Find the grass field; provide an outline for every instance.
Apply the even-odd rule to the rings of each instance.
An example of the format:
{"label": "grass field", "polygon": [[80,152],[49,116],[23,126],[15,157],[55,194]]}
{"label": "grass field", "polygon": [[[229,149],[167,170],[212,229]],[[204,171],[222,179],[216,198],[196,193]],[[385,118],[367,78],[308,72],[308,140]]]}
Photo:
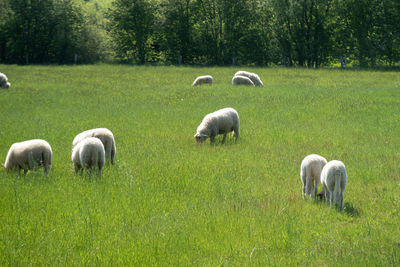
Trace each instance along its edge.
{"label": "grass field", "polygon": [[[230,80],[238,68],[140,67],[104,65],[91,66],[0,66],[0,71],[7,74],[12,85],[10,90],[0,90],[0,161],[3,162],[12,143],[35,138],[47,139],[53,150],[53,167],[47,178],[41,170],[19,177],[0,169],[0,265],[27,266],[79,266],[83,265],[136,266],[350,266],[398,266],[400,261],[400,76],[398,72],[285,69],[280,68],[246,69],[258,73],[265,85],[261,88],[233,87]],[[303,158],[310,153],[320,154],[329,160],[336,159],[343,161],[347,168],[348,180],[342,212],[317,201],[303,200],[301,195],[300,164]],[[106,166],[101,177],[74,174],[70,157],[72,140],[81,131],[98,127],[108,127],[114,134],[117,146],[117,164]],[[214,145],[196,145],[193,136],[204,115],[224,107],[234,107],[239,113],[241,124],[239,141],[235,143],[232,137],[222,146],[220,135]],[[209,74],[214,77],[215,85],[190,88],[195,76]]]}

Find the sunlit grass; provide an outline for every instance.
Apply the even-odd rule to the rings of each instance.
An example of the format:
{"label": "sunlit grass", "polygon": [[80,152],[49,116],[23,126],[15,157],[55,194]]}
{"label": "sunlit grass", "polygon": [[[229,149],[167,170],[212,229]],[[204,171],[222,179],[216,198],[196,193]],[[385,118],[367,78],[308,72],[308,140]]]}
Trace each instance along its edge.
{"label": "sunlit grass", "polygon": [[[11,143],[34,138],[46,139],[53,148],[53,167],[47,178],[41,170],[19,177],[0,169],[0,264],[5,265],[190,265],[210,266],[333,265],[388,266],[400,264],[400,164],[400,75],[395,72],[289,69],[247,69],[258,73],[266,86],[253,88],[231,85],[232,75],[240,68],[138,67],[105,65],[93,66],[1,66],[0,71],[6,73],[12,84],[12,89],[0,91],[0,162],[4,160]],[[345,192],[343,212],[311,200],[301,200],[300,161],[310,153],[318,153],[329,160],[336,159],[343,161],[347,169],[349,182]],[[108,127],[114,134],[117,146],[117,165],[106,165],[102,177],[74,174],[70,157],[72,140],[81,131],[98,127]],[[219,136],[215,145],[196,145],[193,135],[204,115],[224,107],[234,107],[238,112],[241,120],[240,137],[237,143],[229,135],[224,146]],[[190,87],[197,75],[212,74],[215,82],[213,86]]]}

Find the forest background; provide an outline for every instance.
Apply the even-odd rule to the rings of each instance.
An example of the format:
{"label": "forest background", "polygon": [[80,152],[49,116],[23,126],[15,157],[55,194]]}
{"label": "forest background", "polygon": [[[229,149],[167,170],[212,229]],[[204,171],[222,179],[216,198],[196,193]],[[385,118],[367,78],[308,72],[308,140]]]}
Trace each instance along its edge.
{"label": "forest background", "polygon": [[202,0],[24,0],[0,0],[0,63],[13,64],[82,64],[102,62],[111,63],[175,65],[180,64],[196,65],[299,66],[314,68],[325,66],[386,67],[398,67],[400,60],[400,1],[395,0]]}

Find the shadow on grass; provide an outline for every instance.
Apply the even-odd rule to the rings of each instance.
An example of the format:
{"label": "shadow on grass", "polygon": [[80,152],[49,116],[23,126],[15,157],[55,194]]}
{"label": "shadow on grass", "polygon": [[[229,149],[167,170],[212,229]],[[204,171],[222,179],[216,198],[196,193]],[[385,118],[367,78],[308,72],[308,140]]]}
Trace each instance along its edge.
{"label": "shadow on grass", "polygon": [[[339,212],[342,212],[351,217],[359,217],[360,215],[360,213],[358,209],[354,207],[352,203],[348,202],[345,202],[343,206],[343,210],[341,211],[339,207],[336,205],[334,205],[335,209]],[[314,201],[315,204],[319,204],[320,205],[325,204],[325,198],[320,194],[318,194],[318,196]],[[329,204],[326,205],[329,206]]]}
{"label": "shadow on grass", "polygon": [[360,213],[359,213],[358,209],[355,208],[352,203],[346,202],[345,201],[343,208],[343,212],[347,215],[351,217],[359,217]]}

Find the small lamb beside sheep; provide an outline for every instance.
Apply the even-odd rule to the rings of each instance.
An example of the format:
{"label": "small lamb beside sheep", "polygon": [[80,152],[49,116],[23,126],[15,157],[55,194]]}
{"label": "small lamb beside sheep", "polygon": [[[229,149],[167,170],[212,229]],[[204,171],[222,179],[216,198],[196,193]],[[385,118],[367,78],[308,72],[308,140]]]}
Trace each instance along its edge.
{"label": "small lamb beside sheep", "polygon": [[235,73],[234,77],[236,76],[245,77],[249,78],[255,86],[263,86],[263,83],[259,77],[256,73],[253,73],[245,71],[239,71]]}
{"label": "small lamb beside sheep", "polygon": [[329,200],[331,206],[333,201],[339,206],[341,210],[343,209],[344,191],[346,187],[347,183],[347,174],[345,166],[341,161],[336,160],[332,160],[326,164],[322,170],[321,175],[321,181],[323,188],[323,192],[325,196],[326,202],[327,204]]}
{"label": "small lamb beside sheep", "polygon": [[116,146],[113,134],[111,131],[105,128],[97,128],[89,130],[88,130],[81,133],[76,136],[73,141],[72,146],[74,147],[80,142],[85,139],[89,137],[95,137],[99,139],[100,139],[103,144],[105,151],[105,156],[107,160],[111,160],[112,165],[115,162]]}
{"label": "small lamb beside sheep", "polygon": [[35,170],[37,167],[42,166],[44,167],[44,171],[47,176],[51,168],[52,162],[52,150],[50,145],[45,140],[37,139],[25,141],[24,142],[14,143],[10,148],[7,155],[5,164],[0,164],[8,170],[15,170],[19,173],[22,168],[25,174],[30,170]]}
{"label": "small lamb beside sheep", "polygon": [[302,183],[302,187],[303,199],[306,195],[311,197],[313,190],[314,192],[314,198],[316,198],[318,193],[318,188],[320,181],[320,177],[323,167],[327,164],[327,160],[323,157],[319,155],[315,154],[307,155],[303,160],[301,164],[300,171],[300,175]]}
{"label": "small lamb beside sheep", "polygon": [[93,137],[87,137],[78,143],[73,149],[71,159],[74,165],[74,169],[76,173],[84,168],[88,171],[98,168],[100,176],[105,163],[105,150],[103,144],[99,138]]}
{"label": "small lamb beside sheep", "polygon": [[11,84],[8,81],[8,80],[7,76],[3,73],[0,72],[0,88],[8,89],[9,88]]}
{"label": "small lamb beside sheep", "polygon": [[196,78],[192,84],[192,86],[195,86],[203,84],[208,84],[212,85],[213,81],[213,77],[209,75],[203,75],[205,76],[200,76]]}
{"label": "small lamb beside sheep", "polygon": [[239,127],[240,125],[239,116],[236,110],[232,108],[225,108],[206,115],[203,119],[200,125],[198,126],[196,134],[194,136],[197,143],[202,143],[208,138],[210,138],[210,143],[213,143],[215,138],[219,134],[223,134],[222,144],[225,142],[227,133],[233,131],[233,135],[237,141],[239,134]]}

